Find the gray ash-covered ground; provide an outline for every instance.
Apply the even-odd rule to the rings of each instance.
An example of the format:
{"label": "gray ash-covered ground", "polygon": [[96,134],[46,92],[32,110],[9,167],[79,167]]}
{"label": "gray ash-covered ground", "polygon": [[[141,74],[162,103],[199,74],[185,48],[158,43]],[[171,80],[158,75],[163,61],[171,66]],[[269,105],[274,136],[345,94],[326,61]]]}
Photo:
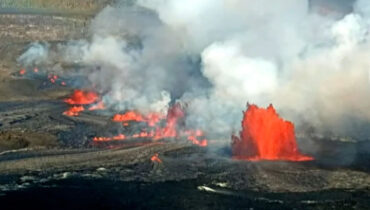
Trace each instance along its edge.
{"label": "gray ash-covered ground", "polygon": [[[226,155],[210,155],[206,148],[201,148],[184,143],[157,143],[128,147],[121,146],[115,149],[62,149],[34,150],[11,152],[1,155],[0,169],[1,199],[3,205],[18,208],[31,205],[41,208],[70,208],[75,209],[92,207],[101,209],[130,208],[174,208],[187,209],[191,208],[200,209],[243,209],[247,208],[262,209],[278,208],[283,209],[303,208],[308,209],[366,209],[369,205],[369,177],[368,172],[341,167],[336,168],[321,166],[316,162],[257,162],[233,161]],[[158,153],[163,163],[153,163],[150,159],[153,153]]]}
{"label": "gray ash-covered ground", "polygon": [[[60,100],[46,100],[42,101],[14,102],[1,102],[1,141],[3,146],[0,155],[0,183],[2,205],[20,208],[27,204],[44,208],[87,208],[93,206],[97,208],[112,208],[116,207],[127,208],[165,208],[241,208],[252,207],[256,209],[263,208],[346,208],[366,209],[368,205],[368,196],[370,183],[368,143],[341,142],[318,139],[313,143],[322,148],[328,148],[313,154],[317,160],[310,162],[252,162],[232,160],[229,145],[215,143],[208,148],[201,148],[181,139],[169,139],[155,142],[145,139],[137,139],[113,143],[103,143],[97,144],[92,141],[92,137],[112,133],[116,129],[109,116],[98,112],[86,112],[77,117],[69,117],[61,114],[68,106]],[[162,163],[153,163],[149,158],[158,153]],[[42,202],[46,194],[52,194],[46,202]],[[100,200],[99,205],[94,205],[96,200]],[[36,195],[31,201],[29,195]],[[59,207],[58,202],[66,203]]]}
{"label": "gray ash-covered ground", "polygon": [[137,181],[128,182],[124,182],[90,179],[74,177],[69,179],[60,180],[47,183],[21,191],[16,191],[9,193],[6,199],[0,197],[2,204],[16,208],[26,208],[30,206],[37,206],[38,209],[84,209],[88,208],[93,209],[190,209],[367,209],[369,205],[369,200],[368,191],[326,191],[303,193],[273,193],[249,191],[231,192],[221,188],[219,193],[206,192],[200,189],[199,185],[203,184],[201,179],[181,181],[176,182],[172,181],[157,183],[145,183]]}
{"label": "gray ash-covered ground", "polygon": [[[153,142],[149,139],[138,139],[112,143],[94,143],[91,138],[121,132],[123,128],[111,121],[112,113],[101,110],[81,113],[78,117],[71,117],[61,114],[69,107],[61,100],[70,94],[72,90],[70,86],[50,85],[46,77],[37,77],[31,74],[23,77],[17,74],[21,67],[17,65],[16,59],[32,41],[41,40],[57,43],[86,36],[86,27],[92,14],[78,16],[48,13],[47,15],[33,14],[11,14],[0,14],[0,201],[2,209],[20,209],[27,208],[50,209],[175,209],[366,209],[370,208],[370,154],[368,141],[338,141],[323,137],[309,139],[311,145],[315,145],[311,151],[303,151],[314,156],[316,160],[308,162],[261,161],[253,162],[231,160],[230,144],[211,142],[207,148],[198,147],[183,139],[167,139]],[[152,162],[151,157],[156,153],[163,163]],[[298,137],[298,141],[305,142],[307,137]],[[64,78],[67,82],[74,83],[73,78]],[[124,131],[129,133],[134,127],[127,127]]]}

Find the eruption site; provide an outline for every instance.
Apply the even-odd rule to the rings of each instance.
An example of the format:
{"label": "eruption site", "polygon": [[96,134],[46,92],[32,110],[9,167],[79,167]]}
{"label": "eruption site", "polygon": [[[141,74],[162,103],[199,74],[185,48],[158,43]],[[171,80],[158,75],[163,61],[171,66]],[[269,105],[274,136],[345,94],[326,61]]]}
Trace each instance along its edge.
{"label": "eruption site", "polygon": [[[208,146],[208,141],[205,137],[204,133],[200,130],[184,129],[185,115],[185,111],[180,103],[175,103],[173,106],[169,107],[166,114],[158,112],[151,112],[147,114],[142,114],[138,111],[130,110],[122,114],[115,114],[112,118],[112,122],[119,123],[124,127],[128,127],[131,123],[145,123],[146,127],[143,128],[138,132],[132,135],[120,134],[112,136],[97,136],[92,139],[94,143],[116,141],[122,141],[128,139],[146,138],[155,141],[168,138],[184,138],[196,145],[203,147]],[[87,111],[102,110],[106,109],[105,105],[96,92],[76,89],[78,90],[74,90],[73,94],[67,98],[63,100],[66,104],[72,105],[69,109],[63,112],[63,114],[72,117],[79,116],[80,112]],[[84,107],[88,105],[88,109]]]}
{"label": "eruption site", "polygon": [[300,161],[304,161],[313,160],[313,158],[302,154],[299,151],[295,136],[294,125],[292,122],[286,121],[279,116],[273,106],[269,105],[266,109],[253,105],[248,104],[242,122],[242,131],[240,131],[240,137],[232,135],[232,148],[233,158],[237,159],[256,160],[277,160]]}
{"label": "eruption site", "polygon": [[370,208],[370,0],[0,0],[0,209],[134,209],[363,209]]}
{"label": "eruption site", "polygon": [[150,113],[147,115],[143,115],[136,111],[129,111],[123,114],[115,114],[112,120],[115,122],[122,122],[123,125],[126,126],[129,124],[127,123],[131,121],[140,122],[144,122],[148,123],[148,126],[152,127],[162,119],[165,118],[163,117],[165,116],[160,113]]}
{"label": "eruption site", "polygon": [[73,105],[79,104],[80,105],[91,104],[97,101],[99,97],[97,94],[97,93],[91,91],[75,90],[72,95],[68,98],[63,101],[67,103]]}
{"label": "eruption site", "polygon": [[184,124],[185,112],[183,108],[180,103],[176,103],[167,110],[167,115],[160,113],[151,113],[144,115],[137,111],[128,111],[122,114],[115,114],[112,119],[113,122],[121,123],[125,127],[130,125],[130,123],[138,123],[142,122],[146,124],[147,127],[144,128],[139,132],[129,136],[122,134],[117,135],[112,137],[94,137],[93,140],[95,142],[104,142],[120,140],[143,138],[148,138],[157,141],[161,139],[172,138],[180,138],[185,137],[191,142],[196,145],[203,147],[208,146],[208,141],[205,137],[204,133],[200,130],[184,129]]}
{"label": "eruption site", "polygon": [[64,98],[64,102],[70,105],[72,105],[67,111],[63,112],[64,115],[71,116],[78,116],[80,112],[86,111],[84,105],[91,105],[88,109],[89,111],[105,109],[104,103],[101,101],[99,96],[96,92],[92,91],[86,91],[80,90],[76,89],[78,90],[74,90],[73,94],[69,97],[65,99]]}

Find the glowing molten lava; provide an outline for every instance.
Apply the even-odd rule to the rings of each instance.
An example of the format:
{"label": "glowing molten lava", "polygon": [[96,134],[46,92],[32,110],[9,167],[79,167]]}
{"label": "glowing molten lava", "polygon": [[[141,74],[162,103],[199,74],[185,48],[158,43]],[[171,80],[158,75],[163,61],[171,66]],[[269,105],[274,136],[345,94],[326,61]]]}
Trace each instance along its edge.
{"label": "glowing molten lava", "polygon": [[99,97],[97,93],[91,91],[75,90],[73,94],[68,98],[63,101],[69,104],[76,105],[76,104],[81,105],[91,104],[94,103],[99,100]]}
{"label": "glowing molten lava", "polygon": [[25,69],[21,69],[19,72],[20,75],[22,75],[26,74],[26,70]]}
{"label": "glowing molten lava", "polygon": [[248,105],[247,112],[244,112],[244,117],[242,123],[242,130],[240,133],[240,138],[235,136],[232,137],[232,149],[233,157],[237,159],[258,160],[278,160],[301,161],[305,161],[312,160],[313,158],[300,153],[297,146],[294,130],[294,126],[291,122],[283,120],[276,112],[271,104],[267,109],[257,107],[256,105]]}
{"label": "glowing molten lava", "polygon": [[73,106],[71,107],[66,111],[62,113],[65,115],[70,116],[78,116],[80,112],[84,111],[85,110],[83,106]]}
{"label": "glowing molten lava", "polygon": [[158,163],[162,163],[162,161],[159,157],[158,153],[154,154],[151,158],[151,161],[154,162]]}
{"label": "glowing molten lava", "polygon": [[188,137],[187,137],[189,141],[193,142],[192,143],[202,147],[204,147],[208,146],[208,140],[204,138],[200,140],[196,139],[199,137],[203,137],[204,136],[203,131],[199,130],[194,130],[196,131],[190,130],[184,132],[186,133]]}
{"label": "glowing molten lava", "polygon": [[144,121],[143,118],[143,116],[141,114],[134,111],[130,111],[123,114],[118,114],[114,115],[113,119],[111,119],[115,122],[121,122],[132,121],[136,121],[141,122],[139,121]]}
{"label": "glowing molten lava", "polygon": [[154,139],[168,138],[177,136],[177,129],[178,121],[183,118],[184,118],[185,115],[183,109],[182,111],[181,105],[177,103],[173,106],[169,108],[167,115],[166,122],[166,126],[163,128],[158,128],[156,129],[156,133]]}
{"label": "glowing molten lava", "polygon": [[111,119],[115,122],[122,122],[124,126],[125,125],[126,125],[131,121],[140,122],[144,122],[148,123],[148,125],[152,127],[156,125],[162,118],[163,120],[164,116],[158,113],[151,113],[147,115],[143,115],[138,112],[134,111],[130,111],[123,114],[118,114],[114,115],[113,119]]}
{"label": "glowing molten lava", "polygon": [[48,77],[49,81],[54,84],[54,82],[55,84],[58,79],[59,78],[58,75],[53,74],[49,74]]}
{"label": "glowing molten lava", "polygon": [[[20,76],[24,76],[29,75],[31,76],[36,74],[39,76],[37,77],[44,76],[44,75],[45,72],[40,70],[40,69],[36,67],[32,69],[33,70],[29,69],[23,68],[18,71],[20,72],[18,72]],[[59,84],[62,86],[66,86],[66,82],[62,81],[60,77],[58,75],[51,73],[50,72],[47,76],[48,83],[49,82],[53,84]],[[44,80],[43,85],[47,85],[47,82],[45,81]]]}
{"label": "glowing molten lava", "polygon": [[[168,109],[167,116],[159,113],[151,113],[144,115],[136,111],[129,111],[123,114],[117,114],[113,116],[112,121],[115,122],[120,122],[124,126],[129,126],[129,122],[144,122],[150,127],[148,131],[145,129],[137,133],[133,134],[129,136],[125,136],[121,134],[125,138],[105,137],[96,137],[92,140],[96,142],[131,139],[142,138],[150,138],[154,140],[158,140],[168,138],[186,137],[190,141],[194,144],[204,147],[208,145],[208,141],[204,137],[204,133],[200,130],[181,130],[182,125],[185,117],[185,113],[180,104],[178,102]],[[165,120],[165,123],[160,122]]]}
{"label": "glowing molten lava", "polygon": [[115,140],[125,140],[126,138],[127,137],[122,134],[119,135],[111,137],[95,137],[94,136],[93,141],[98,142],[110,141]]}
{"label": "glowing molten lava", "polygon": [[63,100],[65,101],[64,102],[74,106],[71,106],[67,111],[63,112],[64,115],[71,116],[78,116],[80,112],[82,112],[86,110],[83,105],[91,105],[87,110],[92,111],[105,109],[105,105],[104,104],[100,99],[100,98],[96,92],[90,91],[75,90],[72,95],[68,98]]}

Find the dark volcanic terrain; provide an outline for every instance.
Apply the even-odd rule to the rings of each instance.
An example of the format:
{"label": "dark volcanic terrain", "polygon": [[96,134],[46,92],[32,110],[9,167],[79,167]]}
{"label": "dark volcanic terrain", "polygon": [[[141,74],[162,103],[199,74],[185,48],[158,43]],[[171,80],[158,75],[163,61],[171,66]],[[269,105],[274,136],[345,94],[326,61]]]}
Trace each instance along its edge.
{"label": "dark volcanic terrain", "polygon": [[[89,38],[88,27],[90,21],[99,10],[112,1],[97,1],[69,0],[64,2],[33,0],[30,4],[0,4],[0,197],[1,209],[21,209],[25,208],[52,209],[184,209],[370,209],[370,143],[301,135],[297,140],[315,145],[312,149],[305,152],[314,156],[317,160],[308,162],[275,162],[263,161],[259,162],[237,161],[231,159],[229,140],[221,142],[210,141],[210,146],[205,148],[196,146],[183,139],[169,139],[158,141],[139,139],[113,143],[98,143],[91,141],[94,136],[103,136],[116,130],[110,121],[112,114],[102,111],[95,111],[84,113],[77,117],[71,117],[61,114],[69,107],[61,100],[71,93],[71,87],[58,86],[44,87],[43,79],[32,77],[23,77],[18,74],[20,67],[16,59],[22,54],[30,43],[41,40],[54,44],[72,39]],[[157,154],[162,163],[150,161],[153,154]],[[125,131],[129,132],[131,128],[127,127]]]}

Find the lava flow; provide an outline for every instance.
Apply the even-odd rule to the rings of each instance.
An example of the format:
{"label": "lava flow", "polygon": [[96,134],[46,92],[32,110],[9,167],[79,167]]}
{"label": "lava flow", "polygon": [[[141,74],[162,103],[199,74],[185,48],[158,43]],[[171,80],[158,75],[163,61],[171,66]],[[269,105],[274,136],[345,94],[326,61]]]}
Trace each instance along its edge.
{"label": "lava flow", "polygon": [[83,105],[88,105],[93,104],[87,109],[90,111],[102,109],[106,109],[102,101],[100,101],[98,94],[92,91],[75,90],[73,94],[68,98],[63,101],[67,103],[67,104],[74,105],[67,110],[67,111],[63,112],[64,115],[71,116],[78,116],[80,112],[84,111],[85,109]]}
{"label": "lava flow", "polygon": [[[184,110],[182,109],[181,105],[177,103],[168,109],[167,116],[157,113],[152,113],[145,115],[140,114],[139,112],[133,111],[129,111],[123,114],[118,114],[114,115],[112,121],[122,123],[123,126],[128,126],[130,122],[145,122],[152,129],[149,131],[144,130],[129,136],[125,136],[121,134],[124,138],[119,139],[115,137],[96,137],[92,139],[96,142],[119,140],[133,139],[140,138],[150,138],[154,140],[158,140],[168,138],[186,137],[190,141],[194,144],[204,147],[208,145],[208,141],[204,137],[203,131],[197,130],[184,130],[186,131],[180,129],[182,123],[185,116]],[[163,119],[165,123],[163,127],[161,122]]]}
{"label": "lava flow", "polygon": [[66,111],[62,113],[69,116],[78,116],[80,112],[84,111],[85,110],[83,106],[73,106],[71,107]]}
{"label": "lava flow", "polygon": [[99,97],[97,93],[90,91],[75,90],[73,94],[68,98],[63,101],[65,102],[72,105],[77,105],[75,104],[82,105],[91,104],[99,100]]}
{"label": "lava flow", "polygon": [[244,117],[242,121],[242,130],[240,133],[240,138],[236,136],[232,136],[232,148],[233,158],[237,159],[256,160],[277,160],[300,161],[314,160],[312,157],[301,154],[298,149],[295,136],[293,123],[280,118],[271,104],[267,109],[257,107],[256,105],[248,105],[247,112],[244,112]]}
{"label": "lava flow", "polygon": [[162,163],[162,161],[159,157],[159,154],[158,153],[154,154],[151,158],[151,161],[155,163]]}
{"label": "lava flow", "polygon": [[162,119],[165,117],[159,113],[151,113],[147,115],[143,115],[138,112],[134,111],[130,111],[123,114],[118,114],[114,115],[113,120],[115,122],[121,122],[125,125],[131,121],[140,122],[144,122],[148,123],[148,125],[152,127],[156,124]]}

